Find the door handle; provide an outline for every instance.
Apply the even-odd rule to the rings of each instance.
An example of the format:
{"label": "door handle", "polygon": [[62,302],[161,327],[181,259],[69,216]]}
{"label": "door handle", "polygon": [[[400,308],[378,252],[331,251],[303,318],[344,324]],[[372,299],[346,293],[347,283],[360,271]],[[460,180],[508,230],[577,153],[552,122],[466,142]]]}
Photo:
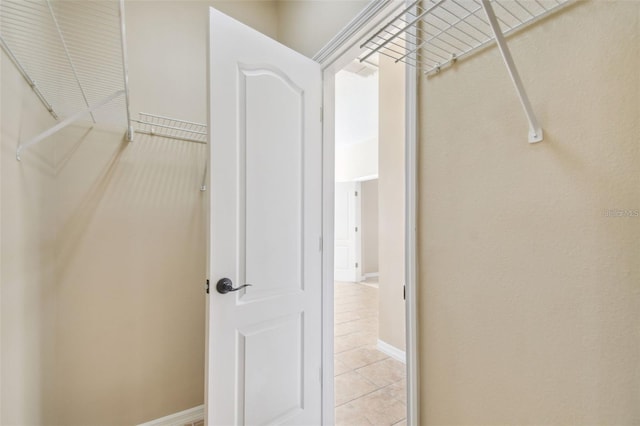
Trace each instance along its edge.
{"label": "door handle", "polygon": [[246,287],[251,286],[251,284],[245,284],[233,289],[233,285],[232,281],[228,278],[222,278],[217,282],[216,286],[216,290],[221,294],[225,294],[230,292],[234,292]]}

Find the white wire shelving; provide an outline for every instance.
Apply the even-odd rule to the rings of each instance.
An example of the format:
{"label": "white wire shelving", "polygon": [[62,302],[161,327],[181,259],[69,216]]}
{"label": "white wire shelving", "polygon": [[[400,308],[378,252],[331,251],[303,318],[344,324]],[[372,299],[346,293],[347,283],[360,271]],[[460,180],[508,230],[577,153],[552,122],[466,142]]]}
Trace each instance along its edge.
{"label": "white wire shelving", "polygon": [[505,37],[571,4],[571,0],[416,0],[391,19],[361,46],[366,51],[359,59],[363,62],[376,53],[392,58],[396,63],[401,62],[418,69],[428,76],[438,73],[496,41],[529,121],[529,142],[534,143],[542,140],[543,135],[532,108],[506,43]]}
{"label": "white wire shelving", "polygon": [[[132,122],[136,123],[135,133],[139,133],[182,141],[204,144],[208,143],[207,125],[205,124],[162,116],[148,113],[140,112],[138,119],[133,119]],[[205,164],[200,190],[205,192],[206,188],[206,180],[208,169],[208,160]]]}
{"label": "white wire shelving", "polygon": [[[481,0],[418,0],[398,14],[362,45],[368,52],[361,58],[365,60],[373,51],[388,56],[398,62],[404,62],[430,75],[438,72],[470,55],[494,41],[494,33],[484,10]],[[527,26],[570,4],[570,0],[492,0],[491,3],[502,32],[505,37]],[[406,37],[407,33],[412,28],[416,35],[415,43]]]}
{"label": "white wire shelving", "polygon": [[37,144],[69,124],[82,119],[96,123],[126,125],[128,139],[132,137],[129,113],[129,94],[127,76],[124,11],[124,0],[102,0],[92,1],[70,0],[1,0],[0,5],[0,45],[46,108],[59,123],[27,141],[21,141],[17,151],[17,159],[24,149]]}
{"label": "white wire shelving", "polygon": [[140,112],[138,119],[131,120],[137,124],[135,132],[191,142],[207,144],[207,126],[204,124],[188,121],[152,114]]}

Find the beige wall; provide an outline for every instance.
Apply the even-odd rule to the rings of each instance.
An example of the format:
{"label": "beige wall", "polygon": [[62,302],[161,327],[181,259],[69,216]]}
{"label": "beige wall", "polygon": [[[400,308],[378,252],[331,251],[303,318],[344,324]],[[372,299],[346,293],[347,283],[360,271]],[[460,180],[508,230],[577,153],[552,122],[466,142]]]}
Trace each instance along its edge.
{"label": "beige wall", "polygon": [[208,22],[208,7],[213,7],[273,38],[277,37],[277,19],[275,3],[267,0],[247,1],[162,1],[153,0],[149,1],[127,1],[126,5],[128,53],[130,62],[131,110],[136,116],[140,112],[153,113],[202,123],[206,123],[206,69]]}
{"label": "beige wall", "polygon": [[485,424],[632,425],[640,420],[640,217],[604,217],[604,209],[640,209],[640,2],[591,2],[577,4],[510,39],[510,47],[545,132],[544,142],[528,145],[525,119],[497,49],[491,48],[430,79],[420,78],[419,237],[422,425]]}
{"label": "beige wall", "polygon": [[379,70],[379,177],[378,181],[379,215],[379,339],[401,350],[405,350],[405,305],[403,296],[404,276],[404,210],[405,197],[404,162],[405,124],[404,67],[396,64],[392,60],[381,56]]}
{"label": "beige wall", "polygon": [[278,24],[278,41],[311,58],[323,47],[357,15],[370,2],[367,0],[277,0]]}
{"label": "beige wall", "polygon": [[58,242],[58,320],[56,336],[56,388],[52,423],[70,425],[93,424],[136,424],[202,404],[204,380],[204,316],[205,244],[203,195],[199,190],[204,146],[140,135],[133,144],[123,141],[121,134],[94,130],[89,133],[78,127],[58,148],[65,159],[57,174],[60,230]]}
{"label": "beige wall", "polygon": [[51,354],[55,306],[50,296],[54,288],[55,253],[54,249],[56,232],[52,207],[55,198],[53,154],[52,145],[35,146],[19,163],[15,158],[18,141],[33,136],[56,123],[33,93],[3,51],[0,60],[1,114],[0,118],[1,162],[0,188],[1,194],[0,297],[1,349],[1,425],[43,424],[44,415],[44,394],[51,389]]}
{"label": "beige wall", "polygon": [[374,273],[378,273],[378,252],[379,248],[378,241],[378,211],[379,207],[378,202],[378,179],[361,182],[361,244],[362,274]]}

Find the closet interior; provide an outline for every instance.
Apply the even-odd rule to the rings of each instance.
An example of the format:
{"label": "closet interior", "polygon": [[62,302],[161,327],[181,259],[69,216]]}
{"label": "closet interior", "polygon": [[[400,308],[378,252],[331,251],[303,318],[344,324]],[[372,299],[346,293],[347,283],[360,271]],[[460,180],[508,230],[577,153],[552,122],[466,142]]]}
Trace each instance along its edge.
{"label": "closet interior", "polygon": [[[203,404],[204,385],[205,235],[206,177],[206,24],[193,26],[207,11],[208,4],[198,3],[52,0],[9,0],[0,2],[0,44],[2,48],[2,227],[3,365],[3,387],[3,420],[15,419],[15,424],[87,424],[98,421],[113,424],[136,424]],[[165,47],[172,43],[185,47],[170,53]]]}

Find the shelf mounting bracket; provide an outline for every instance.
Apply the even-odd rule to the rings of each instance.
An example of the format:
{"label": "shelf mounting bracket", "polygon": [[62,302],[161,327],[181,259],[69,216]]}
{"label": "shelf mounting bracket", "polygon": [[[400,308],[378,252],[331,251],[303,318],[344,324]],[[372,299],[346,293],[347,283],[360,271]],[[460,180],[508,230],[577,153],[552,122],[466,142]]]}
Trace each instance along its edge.
{"label": "shelf mounting bracket", "polygon": [[120,90],[97,103],[64,119],[54,126],[18,146],[16,154],[16,158],[19,162],[21,159],[21,154],[23,150],[31,146],[35,145],[81,118],[86,114],[90,113],[110,102],[114,99],[126,93],[124,90]]}
{"label": "shelf mounting bracket", "polygon": [[543,140],[543,132],[538,122],[523,85],[508,47],[492,6],[489,0],[481,0],[483,8],[495,37],[495,39],[519,98],[528,120],[529,128],[528,139],[529,143],[536,143]]}

